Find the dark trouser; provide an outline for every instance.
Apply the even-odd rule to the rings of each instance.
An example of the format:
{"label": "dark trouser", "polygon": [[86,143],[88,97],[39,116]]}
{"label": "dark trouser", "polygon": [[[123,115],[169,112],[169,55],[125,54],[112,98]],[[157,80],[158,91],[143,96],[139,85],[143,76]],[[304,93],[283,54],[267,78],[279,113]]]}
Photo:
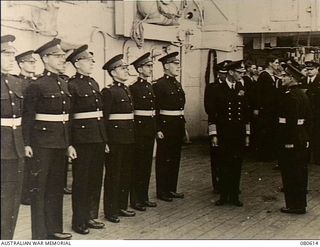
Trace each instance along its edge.
{"label": "dark trouser", "polygon": [[105,163],[106,169],[106,173],[104,183],[104,212],[105,216],[119,216],[119,210],[122,209],[126,210],[128,206],[128,200],[129,192],[131,184],[131,173],[133,158],[134,144],[109,144],[110,153],[106,155],[106,159]]}
{"label": "dark trouser", "polygon": [[63,232],[63,196],[65,165],[65,149],[55,149],[34,147],[33,150],[32,166],[31,171],[32,187],[31,192],[32,196],[31,203],[32,237],[32,239],[46,239],[48,235],[52,235],[54,233],[59,233]]}
{"label": "dark trouser", "polygon": [[13,237],[16,225],[19,210],[21,195],[23,175],[24,159],[9,159],[7,160],[1,159],[1,240],[11,240]]}
{"label": "dark trouser", "polygon": [[307,189],[308,178],[307,155],[307,150],[303,148],[297,148],[287,149],[283,148],[281,151],[281,154],[279,158],[279,166],[280,164],[282,178],[285,197],[286,207],[292,209],[304,209],[307,205],[306,197]]}
{"label": "dark trouser", "polygon": [[220,196],[221,200],[230,201],[237,201],[238,199],[240,182],[241,174],[241,170],[243,158],[242,157],[244,147],[243,138],[239,137],[235,139],[225,140],[220,138],[219,150],[220,160],[219,166],[220,178]]}
{"label": "dark trouser", "polygon": [[149,200],[148,194],[149,184],[150,179],[153,156],[154,138],[140,136],[136,136],[135,140],[135,144],[134,163],[132,169],[132,186],[130,196],[130,201],[133,206],[136,203],[142,203]]}
{"label": "dark trouser", "polygon": [[64,170],[65,169],[64,184],[64,188],[67,188],[68,186],[68,173],[69,163],[69,159],[66,155],[65,160],[65,166]]}
{"label": "dark trouser", "polygon": [[213,189],[218,191],[220,190],[219,185],[219,152],[218,147],[213,147],[212,144],[212,136],[210,136],[210,153],[211,169],[211,173],[212,183]]}
{"label": "dark trouser", "polygon": [[183,138],[183,136],[173,136],[165,135],[164,139],[157,139],[156,164],[156,181],[157,195],[158,197],[162,195],[167,195],[171,192],[177,192],[177,184],[180,165],[181,150]]}
{"label": "dark trouser", "polygon": [[21,199],[21,203],[23,204],[27,204],[27,205],[31,203],[31,196],[30,189],[31,189],[30,185],[31,173],[31,169],[32,163],[30,158],[25,158],[25,162],[23,178],[22,190]]}
{"label": "dark trouser", "polygon": [[[320,130],[319,126],[315,126],[313,129],[312,135],[312,139],[311,144],[312,150],[313,162],[318,165],[320,165]],[[320,124],[318,123],[317,123],[318,125]]]}
{"label": "dark trouser", "polygon": [[252,119],[250,123],[250,133],[251,131],[250,138],[250,148],[252,151],[256,151],[258,147],[259,139],[258,141],[259,135],[258,120],[256,116],[252,116]]}
{"label": "dark trouser", "polygon": [[105,144],[101,143],[91,143],[87,144],[74,144],[77,154],[77,158],[73,162],[73,168],[72,201],[72,208],[73,212],[72,223],[74,225],[82,225],[87,223],[91,219],[98,218],[98,211],[99,207],[103,173],[104,153]]}
{"label": "dark trouser", "polygon": [[258,130],[258,144],[257,142],[258,148],[258,156],[260,160],[265,161],[272,161],[277,159],[277,148],[276,150],[277,145],[276,126],[276,122],[272,119],[267,118],[269,119],[260,118],[258,121],[258,126],[257,124]]}

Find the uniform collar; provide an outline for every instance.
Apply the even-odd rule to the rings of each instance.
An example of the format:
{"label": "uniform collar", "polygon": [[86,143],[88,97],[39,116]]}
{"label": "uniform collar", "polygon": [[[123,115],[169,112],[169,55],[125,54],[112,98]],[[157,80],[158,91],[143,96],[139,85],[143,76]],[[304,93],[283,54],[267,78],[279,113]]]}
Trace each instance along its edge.
{"label": "uniform collar", "polygon": [[19,74],[19,77],[23,79],[32,79],[34,77],[29,77],[22,74]]}
{"label": "uniform collar", "polygon": [[141,83],[148,83],[147,80],[144,79],[140,77],[138,77],[138,82]]}
{"label": "uniform collar", "polygon": [[123,82],[113,81],[113,84],[119,87],[122,87],[126,85],[123,83]]}
{"label": "uniform collar", "polygon": [[77,78],[84,79],[90,79],[90,76],[84,75],[80,73],[77,72],[76,75]]}
{"label": "uniform collar", "polygon": [[171,76],[167,74],[165,74],[164,77],[165,79],[169,79],[170,80],[175,81],[175,77]]}
{"label": "uniform collar", "polygon": [[228,78],[226,78],[225,82],[226,82],[229,88],[232,89],[232,86],[236,84],[237,83],[233,83],[228,80]]}
{"label": "uniform collar", "polygon": [[51,72],[47,70],[46,70],[42,73],[46,76],[51,77],[58,77],[59,75],[55,73]]}

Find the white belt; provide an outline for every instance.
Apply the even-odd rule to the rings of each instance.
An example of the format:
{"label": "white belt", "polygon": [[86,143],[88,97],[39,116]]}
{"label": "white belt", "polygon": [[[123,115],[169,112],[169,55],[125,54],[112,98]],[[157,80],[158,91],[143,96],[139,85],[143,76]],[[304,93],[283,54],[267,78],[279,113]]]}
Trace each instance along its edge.
{"label": "white belt", "polygon": [[1,118],[1,126],[3,126],[15,128],[17,126],[21,126],[22,118],[20,117],[18,118]]}
{"label": "white belt", "polygon": [[109,120],[133,120],[134,118],[134,114],[132,113],[123,113],[125,114],[120,113],[118,114],[110,114],[109,116]]}
{"label": "white belt", "polygon": [[[305,119],[297,119],[297,125],[303,125],[305,121]],[[286,118],[279,118],[279,123],[283,124],[287,123],[287,122]]]}
{"label": "white belt", "polygon": [[180,116],[184,115],[184,110],[160,110],[160,114],[162,115],[173,116]]}
{"label": "white belt", "polygon": [[39,114],[37,113],[35,117],[35,120],[42,121],[59,122],[64,122],[69,121],[69,114]]}
{"label": "white belt", "polygon": [[141,116],[155,116],[155,110],[134,110],[134,115]]}
{"label": "white belt", "polygon": [[73,119],[85,119],[98,118],[98,119],[102,117],[103,117],[103,112],[101,111],[96,111],[92,112],[87,112],[77,113],[73,114]]}

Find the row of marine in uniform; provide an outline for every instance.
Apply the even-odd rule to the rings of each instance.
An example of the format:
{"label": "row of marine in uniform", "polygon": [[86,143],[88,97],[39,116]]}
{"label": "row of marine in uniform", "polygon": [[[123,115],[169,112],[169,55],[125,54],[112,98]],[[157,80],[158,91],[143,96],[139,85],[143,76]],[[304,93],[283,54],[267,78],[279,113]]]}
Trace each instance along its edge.
{"label": "row of marine in uniform", "polygon": [[[306,213],[307,202],[306,198],[308,179],[308,170],[307,166],[309,162],[310,142],[316,134],[311,128],[318,126],[311,103],[316,101],[311,99],[303,81],[306,81],[304,74],[291,63],[283,63],[282,68],[282,73],[277,80],[271,74],[268,69],[262,72],[258,79],[255,92],[259,95],[252,95],[252,88],[248,88],[245,81],[243,61],[224,61],[218,65],[219,69],[219,79],[214,83],[208,85],[205,92],[204,102],[208,118],[210,142],[212,181],[214,192],[220,193],[220,199],[214,205],[232,204],[236,206],[244,205],[239,199],[239,187],[245,146],[249,145],[251,136],[250,129],[255,123],[253,119],[255,109],[260,109],[259,119],[263,124],[272,125],[272,131],[267,133],[272,136],[262,137],[265,143],[274,145],[277,150],[277,155],[282,177],[286,206],[280,209],[284,213],[302,214]],[[310,70],[320,65],[314,62],[308,62],[307,66]],[[268,63],[279,63],[277,58],[271,57],[267,59]],[[318,93],[316,107],[318,113],[320,93]],[[269,155],[267,144],[262,151]],[[276,81],[282,85],[278,87],[274,86]],[[263,95],[267,97],[252,100]],[[268,141],[273,138],[272,143]]]}
{"label": "row of marine in uniform", "polygon": [[[107,220],[114,223],[120,222],[119,216],[126,217],[135,216],[135,211],[128,210],[129,198],[131,207],[144,212],[147,207],[156,207],[157,203],[149,200],[148,193],[155,138],[157,138],[156,163],[156,190],[158,199],[169,202],[176,198],[184,198],[184,194],[177,192],[177,184],[180,162],[181,148],[185,131],[185,120],[184,115],[185,95],[181,85],[176,79],[180,72],[180,63],[177,52],[169,53],[158,60],[163,64],[164,76],[151,85],[147,80],[153,73],[153,62],[148,52],[131,63],[139,73],[137,81],[128,88],[124,83],[129,78],[128,67],[121,53],[107,61],[103,67],[113,79],[113,84],[100,91],[98,83],[91,76],[94,64],[94,54],[88,51],[88,46],[84,45],[76,49],[66,58],[66,52],[60,47],[61,39],[53,39],[34,51],[28,51],[15,56],[16,50],[13,44],[16,36],[6,35],[1,37],[1,208],[1,239],[12,239],[19,209],[24,169],[30,174],[31,220],[32,239],[70,239],[72,235],[63,231],[63,197],[66,154],[72,161],[73,166],[72,203],[72,229],[79,234],[88,234],[91,229],[101,229],[105,227],[105,223],[97,221],[104,166],[106,170],[104,182],[104,215]],[[39,55],[46,69],[40,77],[33,79],[26,74],[20,78],[10,74],[16,59],[20,68],[34,64],[33,52]],[[67,81],[62,74],[66,61],[70,61],[78,72]]]}

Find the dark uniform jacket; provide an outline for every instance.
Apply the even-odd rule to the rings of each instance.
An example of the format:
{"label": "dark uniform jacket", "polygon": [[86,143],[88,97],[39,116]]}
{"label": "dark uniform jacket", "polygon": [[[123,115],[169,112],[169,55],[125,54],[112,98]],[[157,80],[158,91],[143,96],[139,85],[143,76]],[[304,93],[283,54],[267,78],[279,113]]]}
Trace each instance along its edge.
{"label": "dark uniform jacket", "polygon": [[274,120],[276,117],[278,103],[279,97],[279,91],[276,86],[277,81],[278,79],[273,80],[273,79],[269,73],[265,71],[263,71],[260,75],[257,82],[256,95],[256,104],[254,107],[254,109],[260,110],[259,114],[263,119],[268,120]]}
{"label": "dark uniform jacket", "polygon": [[282,96],[279,106],[279,129],[278,127],[279,135],[279,143],[283,148],[285,144],[292,144],[296,147],[306,147],[306,143],[310,138],[311,110],[308,97],[303,91],[303,90],[298,88],[298,85],[290,87]]}
{"label": "dark uniform jacket", "polygon": [[173,77],[166,75],[161,78],[157,80],[156,84],[153,84],[153,88],[156,98],[157,123],[157,131],[163,131],[164,135],[177,136],[183,136],[185,132],[184,128],[185,124],[185,120],[184,116],[168,116],[159,114],[160,110],[170,110],[174,111],[179,110],[184,110],[185,100],[185,94],[180,83]]}
{"label": "dark uniform jacket", "polygon": [[121,144],[129,144],[134,143],[134,120],[109,120],[109,114],[133,114],[133,105],[131,96],[130,92],[128,88],[124,83],[114,82],[111,86],[104,88],[102,91],[103,105],[104,103],[103,111],[104,117],[107,133],[108,139],[108,143]]}
{"label": "dark uniform jacket", "polygon": [[213,110],[212,99],[214,92],[215,88],[220,84],[213,82],[215,83],[210,83],[206,86],[204,94],[204,104],[205,112],[207,113],[208,117],[208,124],[211,124],[213,121],[214,116],[213,115]]}
{"label": "dark uniform jacket", "polygon": [[316,83],[320,84],[320,75],[319,72],[311,83],[309,83],[309,77],[304,77],[304,78],[299,85],[300,88],[305,89],[309,89],[309,88],[312,84]]}
{"label": "dark uniform jacket", "polygon": [[[68,84],[71,95],[71,114],[90,112],[102,111],[103,105],[101,92],[100,92],[98,83],[91,77],[82,75],[78,73],[70,79]],[[71,143],[96,143],[107,142],[106,130],[103,117],[97,118],[78,119],[74,119],[72,114],[71,129]]]}
{"label": "dark uniform jacket", "polygon": [[[17,77],[9,74],[5,74],[1,73],[1,118],[17,118],[22,117],[23,101],[23,95],[22,91],[21,80]],[[24,157],[24,145],[21,125],[14,127],[1,126],[1,159],[15,159]]]}
{"label": "dark uniform jacket", "polygon": [[69,121],[62,122],[42,121],[35,120],[35,116],[37,113],[44,114],[70,114],[70,101],[71,95],[69,92],[67,82],[65,81],[56,74],[45,70],[43,75],[33,82],[30,85],[27,89],[26,97],[24,106],[23,133],[24,131],[25,144],[27,145],[45,148],[65,148],[69,146]]}
{"label": "dark uniform jacket", "polygon": [[[142,110],[155,111],[155,96],[151,84],[142,78],[138,78],[137,82],[129,87],[133,100],[134,110]],[[155,116],[141,116],[135,115],[135,136],[143,136],[147,137],[154,138],[156,133],[156,129]]]}
{"label": "dark uniform jacket", "polygon": [[31,84],[31,82],[36,80],[38,78],[34,77],[28,77],[21,74],[20,74],[17,76],[21,79],[22,85],[22,91],[24,96],[26,95],[26,91],[27,87]]}
{"label": "dark uniform jacket", "polygon": [[320,75],[318,72],[318,74],[312,83],[310,84],[308,89],[307,92],[308,97],[309,97],[312,110],[313,122],[315,128],[320,129]]}
{"label": "dark uniform jacket", "polygon": [[245,132],[245,125],[248,121],[248,105],[243,86],[239,83],[237,83],[235,89],[231,89],[227,83],[228,82],[224,82],[215,89],[214,94],[211,100],[212,110],[212,123],[216,124],[217,134],[219,142],[219,145],[229,141],[238,139],[244,142]]}

